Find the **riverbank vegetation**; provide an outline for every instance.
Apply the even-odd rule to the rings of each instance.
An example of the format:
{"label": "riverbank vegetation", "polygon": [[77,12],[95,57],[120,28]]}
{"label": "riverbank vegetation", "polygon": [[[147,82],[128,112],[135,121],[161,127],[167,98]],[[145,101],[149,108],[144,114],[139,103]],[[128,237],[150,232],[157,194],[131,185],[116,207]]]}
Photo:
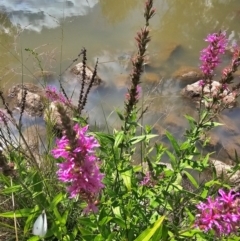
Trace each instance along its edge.
{"label": "riverbank vegetation", "polygon": [[[232,61],[223,71],[216,88],[214,72],[227,48],[227,40],[226,33],[222,31],[208,35],[206,39],[208,46],[200,53],[201,69],[205,78],[198,81],[200,96],[196,109],[198,115],[197,119],[185,114],[189,126],[182,141],[178,140],[169,132],[164,133],[171,144],[171,148],[165,147],[158,139],[158,135],[152,133],[152,126],[142,124],[148,109],[142,104],[143,95],[141,85],[141,78],[148,45],[151,39],[150,22],[156,11],[153,6],[153,0],[147,0],[144,7],[145,24],[135,36],[137,51],[132,60],[131,81],[124,99],[124,110],[115,110],[121,122],[121,126],[111,131],[103,132],[88,124],[88,119],[83,112],[97,75],[98,61],[87,82],[87,53],[84,47],[77,57],[82,58],[81,85],[77,106],[71,100],[71,96],[67,95],[60,81],[60,89],[45,85],[44,105],[47,110],[45,117],[46,138],[40,156],[37,156],[22,133],[22,117],[25,110],[28,96],[26,88],[21,90],[21,103],[19,107],[19,119],[14,117],[2,92],[0,94],[5,110],[0,112],[1,125],[0,134],[1,145],[0,160],[0,212],[0,240],[84,240],[88,241],[125,240],[131,241],[204,240],[239,240],[240,232],[240,196],[239,179],[234,185],[228,181],[240,170],[240,165],[237,154],[235,165],[229,170],[228,177],[216,175],[215,167],[210,161],[211,153],[204,154],[201,150],[208,142],[207,131],[222,124],[215,122],[216,115],[232,104],[225,100],[230,96],[236,99],[239,93],[240,84],[232,86],[233,74],[240,64],[240,47],[232,45]],[[202,182],[197,181],[195,173],[209,171],[211,178]],[[53,118],[52,103],[57,111],[57,118]],[[169,163],[163,163],[161,160],[164,155],[168,157]],[[17,131],[18,136],[12,131],[13,126]],[[32,52],[37,60],[37,53]]]}

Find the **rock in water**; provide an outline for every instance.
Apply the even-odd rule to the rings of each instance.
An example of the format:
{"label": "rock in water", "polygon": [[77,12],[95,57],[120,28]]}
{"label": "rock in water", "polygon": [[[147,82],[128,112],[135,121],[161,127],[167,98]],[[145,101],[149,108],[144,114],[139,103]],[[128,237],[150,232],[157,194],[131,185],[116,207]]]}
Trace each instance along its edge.
{"label": "rock in water", "polygon": [[22,84],[18,84],[9,89],[7,99],[10,103],[10,108],[17,109],[21,108],[21,106],[23,102],[24,91],[26,90],[27,93],[25,99],[25,104],[24,110],[28,115],[33,116],[42,116],[44,108],[44,100],[43,102],[44,96],[44,89],[36,85],[29,83],[26,83]]}
{"label": "rock in water", "polygon": [[[69,71],[73,74],[77,76],[80,80],[80,81],[84,80],[82,79],[83,69],[83,63],[81,62],[77,64]],[[85,83],[89,85],[91,80],[93,75],[93,71],[90,67],[86,66],[86,74]],[[94,79],[93,85],[99,85],[103,82],[102,81],[98,75],[96,75]]]}

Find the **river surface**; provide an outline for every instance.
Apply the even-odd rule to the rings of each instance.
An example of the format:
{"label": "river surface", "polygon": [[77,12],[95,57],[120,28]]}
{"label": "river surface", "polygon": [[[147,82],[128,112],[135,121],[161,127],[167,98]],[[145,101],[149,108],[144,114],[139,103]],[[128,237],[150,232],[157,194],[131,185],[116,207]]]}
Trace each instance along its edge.
{"label": "river surface", "polygon": [[[1,88],[7,89],[15,83],[28,82],[40,84],[36,74],[41,70],[40,66],[46,71],[54,74],[49,79],[49,84],[55,84],[58,77],[77,57],[83,46],[87,49],[88,65],[93,66],[98,58],[99,62],[98,75],[104,80],[106,88],[100,88],[91,93],[86,109],[89,114],[91,124],[95,124],[106,130],[106,118],[109,126],[117,126],[118,122],[113,110],[123,108],[123,102],[127,87],[124,81],[130,70],[129,64],[132,55],[136,49],[134,39],[135,33],[144,25],[143,12],[144,1],[140,0],[64,0],[41,1],[31,0],[14,0],[8,1],[0,0],[0,71],[1,77],[0,82]],[[203,39],[210,33],[226,29],[231,44],[239,41],[240,37],[240,0],[155,0],[156,14],[150,23],[152,40],[149,46],[149,58],[154,60],[144,74],[153,73],[155,77],[155,81],[151,84],[143,82],[143,92],[144,98],[151,98],[150,113],[144,117],[144,122],[156,126],[156,131],[162,128],[169,129],[180,138],[187,126],[183,116],[189,109],[190,103],[182,98],[180,94],[181,85],[171,78],[172,74],[182,66],[199,67],[199,51],[207,46]],[[170,62],[162,62],[161,55],[170,46],[180,46],[180,50],[175,52]],[[239,119],[239,108],[224,112],[235,122]],[[70,82],[65,78],[65,86],[69,92],[73,91],[75,84]],[[177,127],[164,125],[166,118],[174,118],[170,121],[178,123]],[[219,129],[218,133],[223,141],[227,141],[228,136]],[[37,59],[31,54],[31,50],[38,54]],[[156,75],[160,80],[156,81]]]}

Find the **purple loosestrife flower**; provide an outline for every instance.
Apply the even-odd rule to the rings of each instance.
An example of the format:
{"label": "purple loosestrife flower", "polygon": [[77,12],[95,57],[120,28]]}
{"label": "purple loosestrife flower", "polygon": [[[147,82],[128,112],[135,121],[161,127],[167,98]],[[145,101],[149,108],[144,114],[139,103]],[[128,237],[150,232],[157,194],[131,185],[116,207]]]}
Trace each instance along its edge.
{"label": "purple loosestrife flower", "polygon": [[[95,138],[87,134],[88,126],[81,128],[78,123],[73,128],[76,134],[74,142],[68,140],[67,136],[63,136],[60,140],[57,140],[56,144],[56,148],[52,150],[52,155],[56,158],[62,157],[64,160],[64,162],[58,164],[58,168],[59,168],[57,172],[58,178],[61,182],[69,183],[67,190],[70,194],[70,198],[74,198],[79,194],[83,200],[87,201],[88,205],[85,212],[91,211],[96,212],[97,208],[94,204],[99,193],[104,186],[102,182],[104,175],[100,172],[98,164],[99,160],[95,154],[95,149],[100,146]],[[70,146],[70,143],[74,143],[74,146]]]}
{"label": "purple loosestrife flower", "polygon": [[6,114],[2,111],[0,109],[0,122],[3,122],[5,125],[9,120],[9,119]]}
{"label": "purple loosestrife flower", "polygon": [[206,78],[211,79],[213,75],[213,71],[220,62],[219,54],[224,54],[227,44],[226,33],[224,32],[220,32],[218,33],[209,34],[205,40],[205,41],[209,42],[209,46],[201,51],[200,61],[201,60],[202,61],[202,65],[200,67]]}
{"label": "purple loosestrife flower", "polygon": [[210,230],[214,230],[215,234],[218,236],[228,235],[234,233],[238,231],[240,227],[240,194],[235,194],[233,191],[225,192],[220,188],[219,193],[220,196],[215,199],[208,197],[205,203],[202,202],[196,206],[200,212],[196,217],[197,217],[195,221],[195,225],[201,229],[206,232]]}
{"label": "purple loosestrife flower", "polygon": [[[135,99],[138,100],[140,99],[142,92],[142,88],[139,84],[138,86],[137,84],[136,91]],[[128,92],[125,96],[127,100],[130,100],[130,95]]]}
{"label": "purple loosestrife flower", "polygon": [[46,93],[47,98],[52,101],[57,101],[67,105],[71,104],[69,100],[67,100],[65,96],[63,94],[59,93],[55,87],[51,86],[47,86],[45,91]]}
{"label": "purple loosestrife flower", "polygon": [[199,80],[198,82],[199,86],[204,87],[206,83],[205,82],[204,80]]}
{"label": "purple loosestrife flower", "polygon": [[144,186],[148,186],[150,184],[151,178],[150,172],[148,171],[145,175],[143,179],[140,183],[140,185]]}

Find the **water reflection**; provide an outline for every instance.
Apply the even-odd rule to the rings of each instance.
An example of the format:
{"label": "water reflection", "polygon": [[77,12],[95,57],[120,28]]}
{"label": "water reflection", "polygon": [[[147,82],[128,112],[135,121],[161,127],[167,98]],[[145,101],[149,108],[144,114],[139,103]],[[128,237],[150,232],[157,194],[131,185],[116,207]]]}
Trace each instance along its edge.
{"label": "water reflection", "polygon": [[0,1],[0,11],[4,12],[8,14],[10,20],[14,26],[19,26],[26,29],[33,30],[37,32],[41,32],[44,27],[49,28],[54,28],[59,26],[59,21],[63,18],[82,15],[86,15],[91,7],[92,9],[98,1],[96,0],[62,0],[40,1],[30,0],[26,1],[22,0],[13,0],[11,1]]}
{"label": "water reflection", "polygon": [[165,43],[174,39],[176,39],[181,42],[193,49],[195,46],[196,41],[202,41],[203,37],[207,35],[207,33],[221,30],[228,30],[232,31],[233,27],[238,31],[237,21],[239,23],[239,18],[238,13],[240,9],[240,1],[234,0],[210,0],[200,1],[196,0],[185,2],[187,1],[169,0],[163,0],[159,1],[156,1],[158,11],[161,10],[157,15],[158,17],[156,30],[154,32],[157,40],[161,39],[161,41]]}
{"label": "water reflection", "polygon": [[124,20],[124,18],[128,16],[129,13],[139,5],[140,1],[136,0],[130,0],[132,1],[126,0],[117,1],[109,0],[99,0],[99,3],[101,7],[102,12],[105,17],[110,23],[115,24],[113,23],[118,23],[123,20]]}

